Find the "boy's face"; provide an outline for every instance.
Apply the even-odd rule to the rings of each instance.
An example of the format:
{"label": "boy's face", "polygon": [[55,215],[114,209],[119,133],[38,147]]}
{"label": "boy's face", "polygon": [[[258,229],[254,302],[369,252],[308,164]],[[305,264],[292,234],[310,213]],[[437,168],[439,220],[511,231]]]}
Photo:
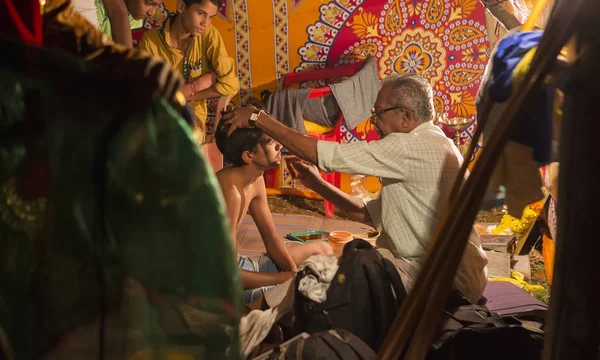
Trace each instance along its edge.
{"label": "boy's face", "polygon": [[[180,11],[182,18],[182,22],[186,33],[190,33],[194,36],[198,36],[202,34],[211,23],[213,18],[218,14],[218,7],[208,0],[206,0],[201,3],[195,3],[186,8],[184,4],[182,6],[183,11]],[[181,0],[180,3],[184,3]]]}
{"label": "boy's face", "polygon": [[145,18],[149,18],[153,17],[156,11],[157,7],[163,3],[163,0],[126,0],[126,4],[129,12],[134,19],[139,20]]}
{"label": "boy's face", "polygon": [[278,168],[281,160],[281,153],[282,145],[269,136],[263,135],[255,153],[251,160],[257,165],[266,169]]}

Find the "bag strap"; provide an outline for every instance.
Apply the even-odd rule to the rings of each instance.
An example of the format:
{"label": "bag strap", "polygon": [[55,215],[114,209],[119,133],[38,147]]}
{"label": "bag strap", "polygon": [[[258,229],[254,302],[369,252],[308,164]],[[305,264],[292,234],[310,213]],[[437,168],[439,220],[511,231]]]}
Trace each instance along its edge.
{"label": "bag strap", "polygon": [[363,341],[351,333],[343,330],[333,330],[337,332],[339,338],[351,347],[356,353],[360,359],[377,359],[377,356],[373,349],[372,349]]}
{"label": "bag strap", "polygon": [[[281,349],[279,345],[278,345],[273,348],[271,352],[266,359],[267,360],[279,360],[284,358],[284,354]],[[252,359],[255,357],[260,356],[260,352],[259,354],[253,354],[247,358]]]}
{"label": "bag strap", "polygon": [[[377,350],[386,335],[392,320],[395,316],[406,294],[406,292],[399,275],[394,265],[388,260],[384,258],[375,250],[373,250],[376,257],[379,261],[364,265],[365,272],[368,281],[374,319],[374,333],[370,337],[371,341],[366,341]],[[389,302],[388,293],[393,290],[395,298],[395,304]]]}
{"label": "bag strap", "polygon": [[373,349],[372,349],[365,343],[361,340],[357,338],[356,338],[352,340],[354,341],[348,342],[348,344],[358,355],[360,359],[366,360],[373,359],[377,359],[377,356]]}
{"label": "bag strap", "polygon": [[[448,319],[440,324],[438,339],[432,342],[432,346],[435,350],[440,347],[451,337],[458,332],[467,327],[476,328],[484,328],[490,325],[497,327],[507,326],[503,323],[501,318],[494,317],[492,313],[486,308],[484,306],[474,305],[464,305],[445,310],[443,313]],[[490,317],[485,317],[478,313],[481,311]]]}
{"label": "bag strap", "polygon": [[400,307],[403,301],[407,294],[407,293],[401,278],[394,264],[388,259],[382,257],[382,261],[385,272],[386,272],[394,290],[398,307]]}
{"label": "bag strap", "polygon": [[339,357],[339,358],[344,360],[348,359],[349,360],[356,357],[356,354],[352,351],[352,347],[347,342],[342,340],[343,339],[334,336],[331,332],[327,331],[329,332],[320,333],[319,336]]}
{"label": "bag strap", "polygon": [[364,338],[370,345],[377,349],[385,336],[388,329],[386,325],[386,320],[394,317],[397,311],[395,308],[390,308],[390,304],[385,301],[387,300],[384,296],[388,295],[389,285],[384,276],[381,276],[380,272],[375,267],[381,266],[377,263],[373,263],[363,267],[368,283],[369,299],[371,302],[371,306],[373,319],[373,333],[365,334],[369,339]]}
{"label": "bag strap", "polygon": [[[452,312],[445,310],[445,314],[456,321],[465,326],[476,324],[495,325],[493,326],[500,327],[508,325],[502,318],[491,313],[486,307],[477,305],[465,305],[454,309]],[[485,316],[481,316],[480,312],[484,312]]]}
{"label": "bag strap", "polygon": [[283,344],[279,344],[275,347],[266,360],[282,360],[286,358],[297,359],[302,359],[302,355],[307,338],[301,337],[290,344],[286,347],[282,348]]}

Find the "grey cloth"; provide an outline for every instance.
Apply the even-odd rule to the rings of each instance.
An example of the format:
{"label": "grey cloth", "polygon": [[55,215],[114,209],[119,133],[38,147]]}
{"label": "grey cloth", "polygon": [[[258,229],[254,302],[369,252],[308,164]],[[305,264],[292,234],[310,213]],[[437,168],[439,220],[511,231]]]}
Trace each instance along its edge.
{"label": "grey cloth", "polygon": [[288,88],[275,92],[270,95],[267,101],[266,107],[268,112],[285,125],[304,134],[307,132],[304,123],[304,119],[320,125],[331,127],[335,124],[340,110],[334,97],[329,96],[327,97],[308,99],[309,94],[312,89],[308,88],[299,89]]}
{"label": "grey cloth", "polygon": [[346,80],[339,83],[330,85],[332,92],[344,115],[344,118],[350,129],[354,128],[362,122],[370,117],[370,112],[373,107],[376,100],[379,89],[379,82],[377,62],[375,58],[369,55],[366,59],[362,68],[355,74]]}
{"label": "grey cloth", "polygon": [[333,95],[320,98],[309,99],[310,88],[297,89],[289,88],[277,91],[270,95],[267,101],[266,108],[268,112],[285,125],[302,133],[306,134],[306,129],[304,125],[304,119],[323,126],[334,127],[341,110],[346,122],[350,128],[354,128],[370,116],[370,111],[374,105],[379,88],[379,84],[377,63],[375,58],[368,56],[362,68],[355,74],[342,82],[330,85]]}

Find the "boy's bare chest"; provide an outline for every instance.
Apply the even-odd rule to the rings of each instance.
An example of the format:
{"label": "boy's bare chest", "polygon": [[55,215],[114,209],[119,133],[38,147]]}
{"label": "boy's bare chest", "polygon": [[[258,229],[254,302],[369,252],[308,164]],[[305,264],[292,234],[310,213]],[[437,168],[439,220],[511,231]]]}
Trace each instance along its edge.
{"label": "boy's bare chest", "polygon": [[244,189],[240,189],[241,203],[240,210],[238,216],[238,229],[241,224],[245,216],[248,212],[250,204],[255,195],[255,192],[252,186],[247,187],[249,188]]}

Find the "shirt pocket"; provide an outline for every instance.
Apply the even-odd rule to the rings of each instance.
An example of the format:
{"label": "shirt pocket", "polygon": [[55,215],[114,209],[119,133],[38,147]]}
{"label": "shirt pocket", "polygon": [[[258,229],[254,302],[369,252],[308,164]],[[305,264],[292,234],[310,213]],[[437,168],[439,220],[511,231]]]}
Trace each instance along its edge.
{"label": "shirt pocket", "polygon": [[190,76],[190,80],[193,80],[204,74],[204,65],[202,60],[198,60],[196,61],[190,61],[189,66]]}

